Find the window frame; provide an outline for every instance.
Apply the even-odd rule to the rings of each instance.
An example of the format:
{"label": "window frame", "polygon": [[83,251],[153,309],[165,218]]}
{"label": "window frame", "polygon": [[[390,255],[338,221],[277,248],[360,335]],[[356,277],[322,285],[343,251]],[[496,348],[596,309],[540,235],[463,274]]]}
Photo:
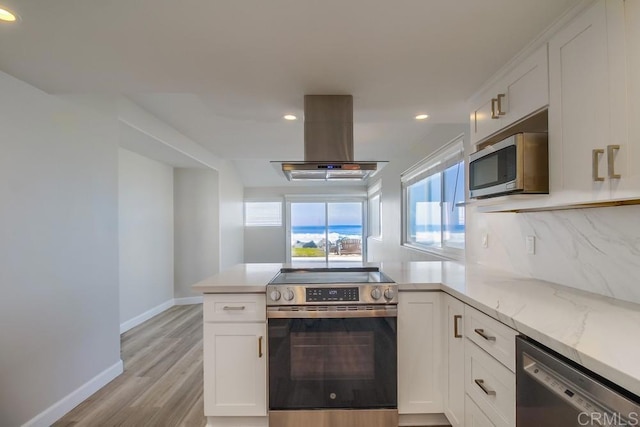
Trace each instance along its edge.
{"label": "window frame", "polygon": [[[366,237],[378,240],[382,240],[382,181],[379,180],[367,189],[367,221],[368,219],[367,233]],[[378,218],[377,230],[371,230],[375,225],[372,219],[372,214],[377,211]],[[377,202],[375,206],[371,202],[377,197]]]}
{"label": "window frame", "polygon": [[[291,242],[291,234],[292,230],[291,217],[291,203],[324,203],[327,210],[328,203],[361,203],[362,207],[363,235],[361,240],[362,260],[363,263],[367,258],[367,245],[366,230],[368,230],[368,209],[367,196],[364,192],[362,193],[334,194],[296,194],[284,196],[285,212],[285,231],[286,257],[287,263],[292,263]],[[325,216],[327,211],[325,210]]]}
{"label": "window frame", "polygon": [[[259,199],[245,199],[243,202],[243,226],[246,228],[254,228],[265,227],[267,228],[284,227],[285,214],[284,209],[284,202],[282,198],[273,198],[265,199],[261,198]],[[247,224],[247,205],[251,203],[278,203],[280,206],[280,223],[276,225],[277,224]]]}
{"label": "window frame", "polygon": [[[445,203],[445,184],[444,173],[450,167],[461,163],[464,173],[463,191],[464,195],[462,207],[466,206],[466,185],[467,164],[464,154],[464,134],[458,136],[401,174],[401,245],[408,248],[450,259],[463,261],[465,256],[465,249],[447,245],[444,239],[445,226],[442,222]],[[440,216],[441,220],[440,233],[440,246],[433,246],[417,243],[411,239],[409,226],[410,222],[409,190],[412,185],[423,181],[436,174],[440,174]],[[466,227],[464,235],[466,248]],[[466,208],[465,210],[465,225],[466,223]]]}

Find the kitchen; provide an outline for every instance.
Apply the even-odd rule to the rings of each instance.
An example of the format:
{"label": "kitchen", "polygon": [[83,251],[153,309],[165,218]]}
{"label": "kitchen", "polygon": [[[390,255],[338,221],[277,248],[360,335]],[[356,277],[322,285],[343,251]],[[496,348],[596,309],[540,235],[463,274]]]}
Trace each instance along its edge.
{"label": "kitchen", "polygon": [[[203,134],[220,136],[216,155],[197,143],[210,139],[189,128],[184,116],[164,120],[166,111],[180,110],[191,115],[198,83],[200,66],[169,34],[157,34],[162,49],[153,49],[153,41],[136,31],[135,21],[104,4],[99,12],[79,7],[72,12],[41,10],[37,1],[3,3],[21,15],[17,27],[2,26],[2,99],[3,147],[9,155],[3,157],[3,270],[3,338],[2,377],[1,412],[8,425],[22,425],[65,400],[66,404],[121,373],[119,339],[125,323],[168,302],[195,302],[199,295],[190,289],[191,284],[241,262],[286,262],[286,232],[272,228],[269,239],[257,238],[242,226],[243,201],[283,195],[366,193],[366,186],[312,187],[288,184],[267,161],[302,159],[302,121],[278,125],[274,136],[284,140],[276,158],[273,147],[257,143],[251,147],[252,158],[234,153],[234,129],[227,121],[255,121],[257,135],[268,135],[273,124],[261,122],[265,114],[280,119],[284,113],[301,113],[303,94],[333,92],[331,70],[313,60],[317,52],[334,52],[341,44],[320,45],[314,53],[298,52],[299,61],[285,63],[292,71],[307,60],[325,84],[291,89],[280,107],[255,107],[254,96],[238,86],[226,85],[234,74],[257,85],[258,71],[277,75],[281,68],[258,70],[251,61],[266,61],[267,47],[255,58],[241,56],[219,72],[227,78],[210,89],[221,101],[203,97],[215,112],[221,131],[212,133],[205,125]],[[364,241],[369,262],[435,260],[441,259],[402,244],[400,175],[425,156],[469,130],[470,96],[570,6],[589,2],[549,2],[546,9],[537,2],[522,2],[513,7],[497,2],[507,16],[513,16],[508,37],[499,37],[499,30],[484,37],[472,37],[473,17],[491,22],[491,10],[437,10],[460,39],[452,38],[451,47],[473,42],[486,47],[474,56],[452,55],[446,70],[429,68],[394,55],[410,49],[402,44],[388,46],[390,34],[401,30],[390,22],[402,16],[407,30],[428,27],[410,13],[409,3],[391,8],[388,26],[379,28],[378,38],[363,45],[360,58],[381,73],[357,80],[360,85],[376,86],[395,60],[416,71],[396,78],[412,80],[415,96],[399,100],[394,84],[379,95],[388,106],[407,105],[397,122],[384,124],[384,113],[362,95],[354,81],[339,88],[355,95],[356,150],[362,149],[358,138],[376,140],[401,135],[391,143],[380,143],[360,160],[391,160],[369,184],[381,180],[381,238]],[[636,206],[599,207],[595,209],[491,213],[480,202],[466,205],[466,262],[605,295],[634,304],[640,302],[634,280],[638,272]],[[123,61],[136,62],[143,57],[163,65],[160,74],[138,73],[139,82],[117,65]],[[430,74],[458,79],[459,84],[442,92],[419,93],[415,88]],[[226,12],[261,28],[255,16],[268,15],[269,10],[231,10]],[[190,213],[203,206],[191,191],[200,188],[212,215],[195,218]],[[356,20],[366,6],[348,11],[341,28],[360,21],[363,31],[374,24]],[[106,31],[103,16],[117,16],[123,38]],[[637,135],[635,99],[629,97],[629,135]],[[624,114],[610,116],[613,126],[592,126],[619,132]],[[163,8],[149,22],[169,22],[173,16]],[[535,236],[535,255],[527,254],[526,236]],[[62,35],[50,28],[57,23],[78,33]],[[75,75],[70,67],[84,57],[89,58]],[[425,16],[434,29],[448,35],[433,17]],[[422,124],[412,118],[424,111],[432,116]],[[135,287],[144,283],[163,284],[145,292]],[[224,39],[217,39],[219,53],[229,52]],[[82,35],[91,36],[93,48],[81,45]],[[600,158],[602,176],[606,176],[606,152]],[[599,143],[606,151],[618,134]],[[199,241],[204,228],[211,230],[209,241]],[[591,176],[591,146],[587,153],[587,174]],[[637,62],[629,61],[630,75],[637,75]],[[95,46],[113,46],[96,57]],[[624,177],[633,176],[633,168],[618,169]],[[554,104],[554,80],[550,81],[550,106]],[[637,93],[636,81],[629,79],[629,93]],[[198,43],[200,34],[189,32],[189,42]],[[550,155],[551,163],[573,154]],[[31,34],[32,50],[20,42]],[[177,60],[170,64],[163,60],[169,51]],[[549,115],[549,131],[560,124]],[[220,30],[226,24],[211,10]],[[518,201],[523,209],[538,199]],[[411,49],[427,49],[422,39]],[[549,71],[556,64],[549,49]],[[252,42],[235,33],[235,42]],[[470,72],[466,63],[483,64]],[[185,82],[171,79],[186,72]],[[369,107],[358,115],[358,102]],[[240,96],[225,104],[232,91]],[[142,172],[159,179],[144,181]],[[278,91],[283,81],[276,81],[271,90]],[[253,120],[243,115],[256,108]],[[624,7],[633,10],[634,2],[627,0]],[[565,172],[576,164],[559,165]],[[126,99],[109,94],[130,93]],[[194,17],[200,26],[206,15]],[[44,11],[56,17],[51,24]],[[381,55],[384,46],[395,49]],[[143,13],[134,7],[130,16]],[[78,24],[71,17],[87,18]],[[413,39],[404,32],[402,42]],[[569,173],[564,182],[573,186]],[[350,44],[342,52],[349,57]],[[638,34],[627,35],[631,43]],[[211,118],[205,115],[198,126]]]}

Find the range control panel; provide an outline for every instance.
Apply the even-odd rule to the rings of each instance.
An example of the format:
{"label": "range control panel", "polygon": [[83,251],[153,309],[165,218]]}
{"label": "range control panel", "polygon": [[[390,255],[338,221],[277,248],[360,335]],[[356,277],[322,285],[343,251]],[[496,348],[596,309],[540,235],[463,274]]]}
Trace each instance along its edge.
{"label": "range control panel", "polygon": [[348,288],[306,288],[306,302],[335,302],[339,301],[348,302],[359,302],[359,287],[350,287]]}
{"label": "range control panel", "polygon": [[380,304],[397,304],[397,283],[381,283],[369,285],[355,284],[307,285],[267,285],[267,306],[294,305],[339,305]]}

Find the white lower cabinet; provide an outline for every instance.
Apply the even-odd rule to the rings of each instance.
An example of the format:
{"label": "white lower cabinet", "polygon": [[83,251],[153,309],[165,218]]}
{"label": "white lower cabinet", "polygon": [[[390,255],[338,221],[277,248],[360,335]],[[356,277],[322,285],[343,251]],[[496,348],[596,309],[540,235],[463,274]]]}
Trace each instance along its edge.
{"label": "white lower cabinet", "polygon": [[489,419],[480,409],[470,397],[466,395],[465,402],[465,416],[464,427],[497,427]]}
{"label": "white lower cabinet", "polygon": [[[204,329],[203,333],[204,349],[204,411],[206,417],[267,417],[267,332],[265,319],[255,321],[255,313],[247,309],[255,305],[265,305],[264,295],[243,296],[237,301],[227,301],[229,295],[219,295],[220,300],[216,300],[216,295],[205,295]],[[221,304],[221,311],[232,313],[233,322],[209,322],[205,319],[212,319],[213,314],[207,311]]]}
{"label": "white lower cabinet", "polygon": [[441,292],[400,292],[398,298],[398,410],[399,414],[430,414],[443,412],[441,378],[442,369],[441,308]]}
{"label": "white lower cabinet", "polygon": [[[465,328],[464,368],[466,401],[465,412],[466,426],[477,426],[514,427],[516,420],[516,414],[515,339],[517,332],[491,317],[469,306],[465,306],[464,318]],[[471,407],[467,402],[474,402]]]}
{"label": "white lower cabinet", "polygon": [[464,336],[464,327],[463,323],[464,303],[446,294],[442,294],[442,322],[444,330],[443,348],[444,352],[443,357],[444,368],[443,397],[444,414],[453,427],[461,427],[465,425],[465,401],[464,378],[464,347],[465,343]]}

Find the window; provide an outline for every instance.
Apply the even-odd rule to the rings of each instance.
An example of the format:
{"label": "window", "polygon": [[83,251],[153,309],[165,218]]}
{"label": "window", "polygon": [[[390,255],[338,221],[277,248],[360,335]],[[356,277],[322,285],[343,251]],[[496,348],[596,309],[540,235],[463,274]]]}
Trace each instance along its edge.
{"label": "window", "polygon": [[369,216],[368,221],[368,236],[371,237],[377,238],[381,237],[381,181],[378,181],[368,189],[368,212]]}
{"label": "window", "polygon": [[464,206],[465,194],[465,173],[463,139],[459,137],[454,140],[401,175],[403,199],[403,244],[419,249],[430,251],[453,258],[460,258],[464,257],[465,233],[465,210]]}
{"label": "window", "polygon": [[262,226],[282,226],[282,204],[279,200],[275,202],[245,202],[245,226],[249,227]]}

